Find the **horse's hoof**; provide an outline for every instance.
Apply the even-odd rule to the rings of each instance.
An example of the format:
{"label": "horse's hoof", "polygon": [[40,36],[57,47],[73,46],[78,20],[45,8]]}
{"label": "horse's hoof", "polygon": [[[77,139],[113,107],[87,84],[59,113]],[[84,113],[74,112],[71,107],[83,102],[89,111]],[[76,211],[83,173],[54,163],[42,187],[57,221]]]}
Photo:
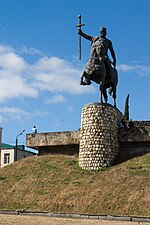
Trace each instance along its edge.
{"label": "horse's hoof", "polygon": [[80,81],[80,85],[84,85],[86,84],[82,81]]}
{"label": "horse's hoof", "polygon": [[111,96],[113,89],[112,91],[112,87],[110,87],[108,91],[110,96]]}
{"label": "horse's hoof", "polygon": [[90,81],[80,81],[80,85],[89,85],[93,82]]}
{"label": "horse's hoof", "polygon": [[93,83],[89,80],[87,80],[86,83],[86,85],[89,85]]}

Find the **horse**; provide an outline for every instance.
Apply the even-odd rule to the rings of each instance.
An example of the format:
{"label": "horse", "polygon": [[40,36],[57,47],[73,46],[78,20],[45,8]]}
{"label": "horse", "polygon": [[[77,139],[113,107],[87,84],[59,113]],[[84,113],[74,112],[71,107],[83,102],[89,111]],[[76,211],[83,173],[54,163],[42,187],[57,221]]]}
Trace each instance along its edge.
{"label": "horse", "polygon": [[106,68],[104,62],[104,55],[103,44],[102,42],[99,46],[95,45],[92,45],[89,62],[88,62],[86,66],[86,70],[83,73],[81,77],[80,85],[89,85],[91,84],[91,80],[100,85],[100,101],[102,104],[103,100],[103,95],[104,91],[103,88],[105,80],[106,74]]}
{"label": "horse", "polygon": [[[86,70],[82,73],[80,84],[83,85],[90,85],[92,80],[93,81],[101,86],[99,87],[100,91],[100,102],[103,103],[103,96],[106,104],[108,100],[107,94],[107,90],[109,87],[109,94],[112,95],[112,96],[114,100],[114,107],[116,107],[116,89],[118,82],[118,74],[116,68],[110,66],[110,71],[108,72],[112,75],[111,76],[107,74],[107,71],[105,63],[106,58],[105,53],[105,47],[103,43],[101,43],[98,45],[92,46],[92,48],[89,61],[87,65],[86,66]],[[111,60],[110,63],[111,65]]]}

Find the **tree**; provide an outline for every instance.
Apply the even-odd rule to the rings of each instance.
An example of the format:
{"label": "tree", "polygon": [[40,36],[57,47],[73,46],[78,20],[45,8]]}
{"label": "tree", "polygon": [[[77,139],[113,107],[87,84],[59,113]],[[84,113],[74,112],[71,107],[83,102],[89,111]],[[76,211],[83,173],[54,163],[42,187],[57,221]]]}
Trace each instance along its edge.
{"label": "tree", "polygon": [[126,98],[125,105],[124,114],[124,118],[125,120],[129,120],[129,93]]}

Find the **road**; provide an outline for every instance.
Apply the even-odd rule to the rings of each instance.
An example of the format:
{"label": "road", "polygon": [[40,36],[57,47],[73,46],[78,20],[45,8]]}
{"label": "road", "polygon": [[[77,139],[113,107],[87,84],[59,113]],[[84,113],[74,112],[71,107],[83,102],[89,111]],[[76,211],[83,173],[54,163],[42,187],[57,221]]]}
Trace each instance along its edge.
{"label": "road", "polygon": [[119,221],[97,220],[81,219],[77,219],[61,218],[57,218],[38,216],[32,216],[16,215],[12,215],[0,214],[0,225],[38,225],[36,224],[43,225],[150,225],[150,223],[140,222],[128,222],[122,221],[124,222]]}

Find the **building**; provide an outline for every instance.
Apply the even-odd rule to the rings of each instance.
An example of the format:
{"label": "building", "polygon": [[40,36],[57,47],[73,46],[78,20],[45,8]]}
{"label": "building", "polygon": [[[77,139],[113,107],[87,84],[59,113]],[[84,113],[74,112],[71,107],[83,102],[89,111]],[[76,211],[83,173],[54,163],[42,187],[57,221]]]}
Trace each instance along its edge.
{"label": "building", "polygon": [[34,156],[35,154],[35,153],[25,150],[25,146],[23,145],[19,145],[17,146],[17,150],[16,152],[16,147],[8,144],[2,143],[1,146],[1,150],[0,155],[1,155],[0,159],[1,157],[1,167],[3,167],[10,164],[14,162],[30,156]]}
{"label": "building", "polygon": [[1,149],[2,137],[2,128],[0,126],[0,166],[1,164]]}

